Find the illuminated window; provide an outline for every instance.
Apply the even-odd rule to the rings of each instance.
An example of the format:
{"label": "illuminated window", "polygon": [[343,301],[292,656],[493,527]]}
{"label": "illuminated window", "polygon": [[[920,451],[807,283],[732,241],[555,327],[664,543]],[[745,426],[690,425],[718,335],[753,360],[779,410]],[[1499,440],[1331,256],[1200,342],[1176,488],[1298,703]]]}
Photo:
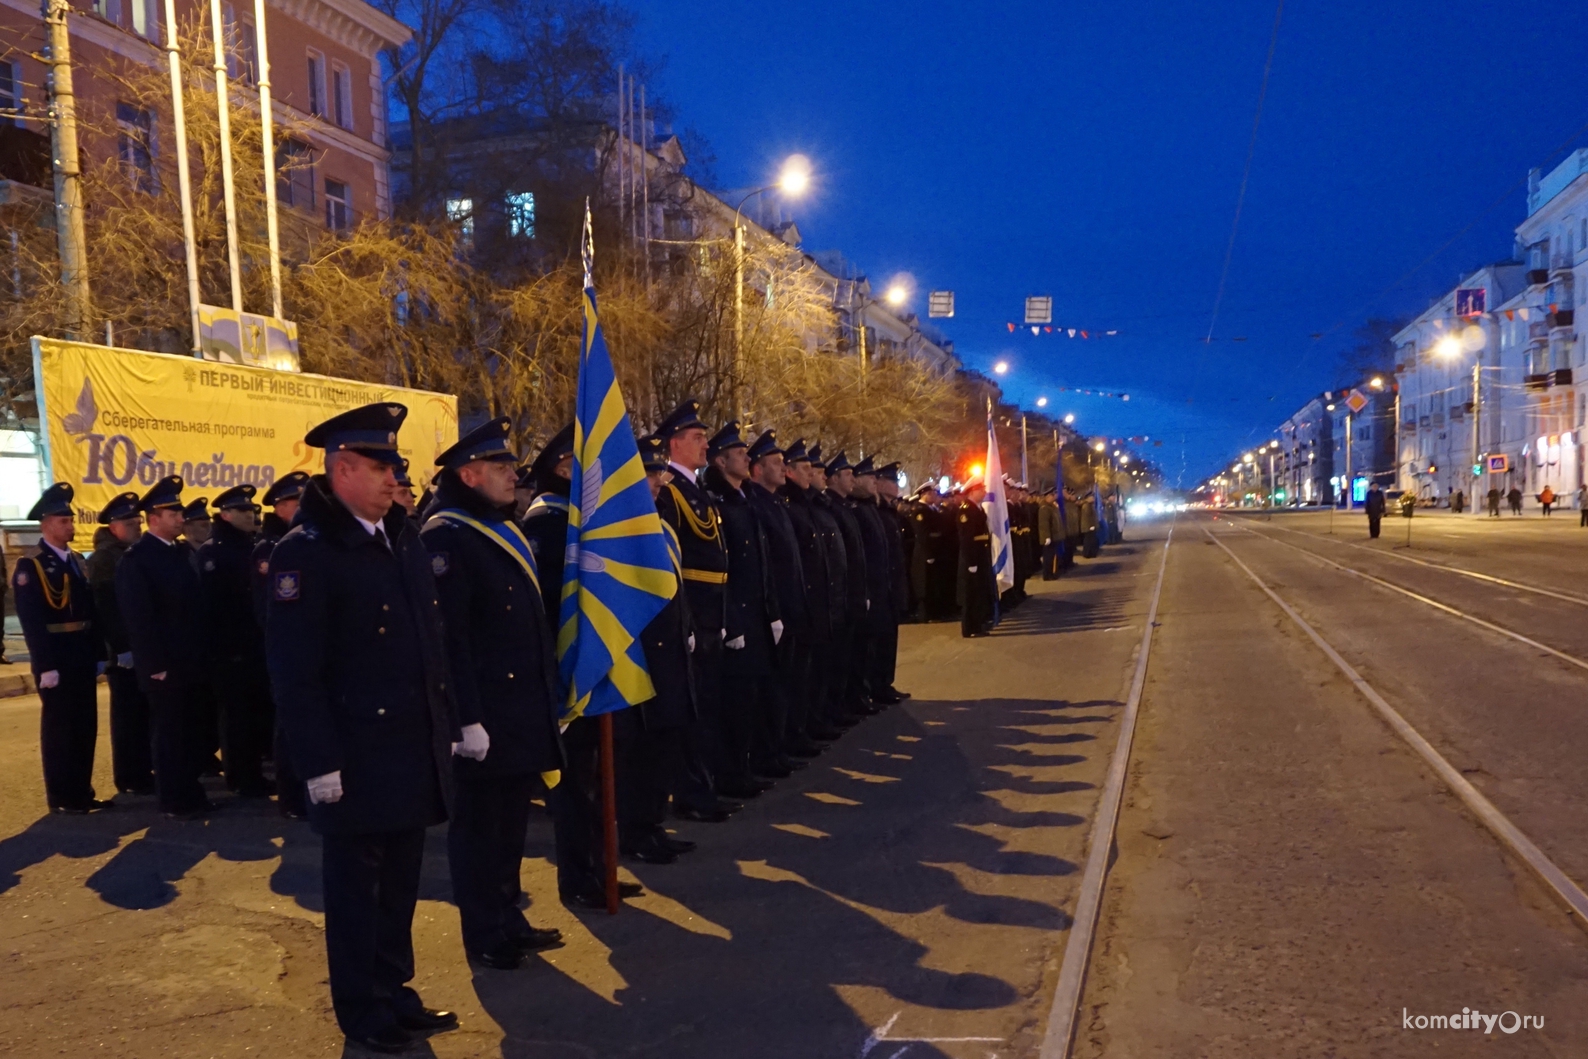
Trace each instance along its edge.
{"label": "illuminated window", "polygon": [[533,192],[513,192],[506,196],[509,235],[515,238],[533,239],[535,235],[535,200]]}

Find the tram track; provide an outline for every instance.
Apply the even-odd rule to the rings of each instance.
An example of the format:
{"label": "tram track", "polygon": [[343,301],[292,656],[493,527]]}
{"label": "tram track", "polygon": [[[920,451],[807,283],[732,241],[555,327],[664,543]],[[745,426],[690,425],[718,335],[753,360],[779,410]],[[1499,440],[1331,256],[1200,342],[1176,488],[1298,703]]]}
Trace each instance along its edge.
{"label": "tram track", "polygon": [[[1482,792],[1350,662],[1323,634],[1215,533],[1204,527],[1205,534],[1284,614],[1352,684],[1386,725],[1415,753],[1509,853],[1538,877],[1579,926],[1588,931],[1588,893],[1510,817]],[[1362,578],[1456,618],[1460,618],[1588,671],[1588,661],[1540,644],[1536,640],[1465,613],[1456,608],[1333,561],[1260,532],[1243,527],[1251,536],[1305,555],[1330,568]]]}

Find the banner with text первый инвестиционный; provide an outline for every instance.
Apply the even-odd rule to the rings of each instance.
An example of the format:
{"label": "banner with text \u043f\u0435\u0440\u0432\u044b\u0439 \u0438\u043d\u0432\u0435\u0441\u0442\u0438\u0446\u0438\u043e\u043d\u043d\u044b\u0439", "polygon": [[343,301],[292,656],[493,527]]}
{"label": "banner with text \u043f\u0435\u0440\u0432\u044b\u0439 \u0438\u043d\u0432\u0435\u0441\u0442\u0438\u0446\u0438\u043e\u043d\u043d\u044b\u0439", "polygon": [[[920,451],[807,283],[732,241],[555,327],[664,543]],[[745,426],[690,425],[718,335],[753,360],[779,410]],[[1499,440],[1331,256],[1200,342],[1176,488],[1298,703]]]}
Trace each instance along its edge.
{"label": "banner with text \u043f\u0435\u0440\u0432\u044b\u0439 \u0438\u043d\u0432\u0435\u0441\u0442\u0438\u0446\u0438\u043e\u043d\u043d\u044b\u0439", "polygon": [[143,491],[168,474],[181,474],[188,500],[245,483],[256,485],[261,493],[278,478],[295,470],[320,473],[323,454],[302,444],[310,427],[342,411],[377,401],[399,401],[410,409],[397,442],[420,476],[427,476],[436,456],[458,439],[456,396],[315,375],[222,364],[192,358],[37,337],[33,340],[35,381],[49,481],[71,483],[78,515],[90,521],[118,492]]}

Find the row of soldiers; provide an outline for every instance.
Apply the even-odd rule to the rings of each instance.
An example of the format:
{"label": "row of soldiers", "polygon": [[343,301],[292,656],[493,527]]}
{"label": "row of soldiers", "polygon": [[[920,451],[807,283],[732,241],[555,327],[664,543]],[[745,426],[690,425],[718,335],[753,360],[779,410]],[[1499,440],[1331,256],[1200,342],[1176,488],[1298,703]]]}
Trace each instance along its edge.
{"label": "row of soldiers", "polygon": [[[75,551],[71,487],[52,485],[32,512],[42,528],[39,555],[19,563],[11,581],[40,690],[47,797],[53,810],[75,814],[108,808],[90,786],[96,730],[95,671],[111,679],[113,757],[134,759],[138,743],[151,748],[152,786],[168,816],[189,820],[213,809],[199,779],[219,742],[226,781],[244,796],[267,790],[261,764],[273,752],[283,806],[300,790],[310,824],[320,833],[332,1004],[350,1042],[379,1051],[403,1051],[417,1036],[458,1025],[454,1013],[426,1008],[408,984],[414,973],[410,930],[426,827],[449,820],[448,852],[465,949],[473,962],[505,970],[531,951],[560,944],[558,931],[533,928],[520,910],[519,867],[533,798],[543,794],[555,820],[559,893],[572,908],[603,908],[594,721],[564,717],[552,634],[567,534],[573,431],[565,430],[520,474],[504,417],[471,432],[439,457],[435,488],[414,517],[397,442],[405,408],[384,402],[345,413],[313,429],[304,442],[325,451],[326,474],[283,478],[263,499],[275,508],[260,535],[251,486],[218,497],[212,537],[196,548],[179,477],[115,499],[100,516],[108,536],[86,572]],[[892,686],[898,628],[909,599],[896,469],[779,441],[771,430],[748,442],[731,423],[711,435],[689,401],[639,442],[645,473],[673,546],[679,591],[641,636],[658,697],[619,715],[619,817],[623,853],[661,864],[694,847],[664,829],[665,815],[719,822],[813,757],[850,725],[905,697]],[[143,794],[151,778],[133,760],[117,762],[117,787]],[[134,735],[141,703],[148,734]]]}

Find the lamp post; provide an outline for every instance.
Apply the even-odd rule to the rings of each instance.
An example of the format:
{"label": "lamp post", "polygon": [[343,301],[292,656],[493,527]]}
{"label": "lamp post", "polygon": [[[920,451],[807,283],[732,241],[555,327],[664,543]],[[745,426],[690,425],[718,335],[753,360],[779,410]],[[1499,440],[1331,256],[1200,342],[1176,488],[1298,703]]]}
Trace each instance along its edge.
{"label": "lamp post", "polygon": [[[780,190],[789,197],[799,197],[808,188],[810,180],[810,162],[801,155],[792,155],[785,163],[778,182],[751,191],[742,198],[736,207],[733,220],[734,241],[735,279],[733,408],[736,417],[742,417],[740,382],[743,376],[743,323],[745,239],[742,221],[742,210],[749,200],[770,190]],[[862,344],[862,360],[864,363],[864,350]]]}

